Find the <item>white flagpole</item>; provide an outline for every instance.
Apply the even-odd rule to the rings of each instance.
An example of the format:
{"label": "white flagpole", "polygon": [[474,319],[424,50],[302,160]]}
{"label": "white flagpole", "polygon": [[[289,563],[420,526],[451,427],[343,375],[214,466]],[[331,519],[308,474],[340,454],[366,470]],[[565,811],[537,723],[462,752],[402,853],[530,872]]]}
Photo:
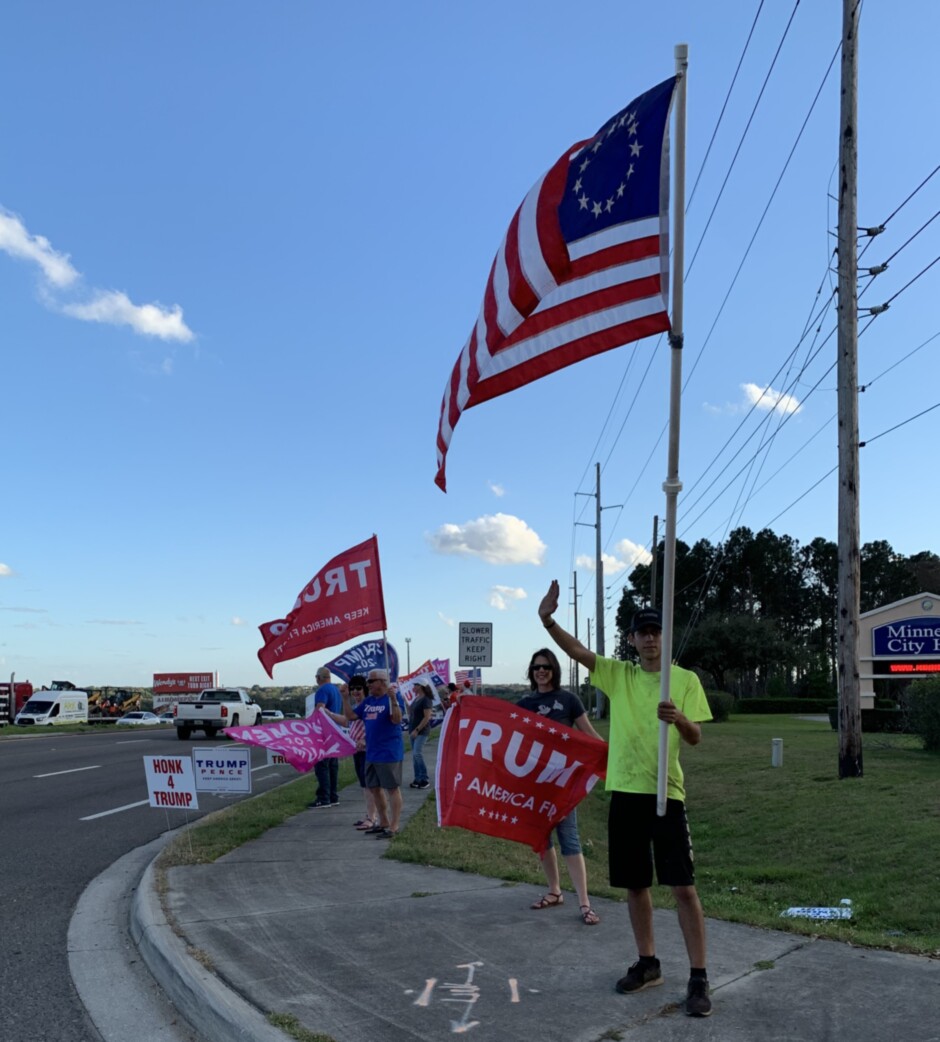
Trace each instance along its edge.
{"label": "white flagpole", "polygon": [[[660,700],[669,701],[672,660],[677,497],[682,486],[679,477],[679,450],[683,325],[684,222],[685,184],[686,91],[688,64],[688,44],[678,44],[675,48],[676,74],[678,78],[676,102],[673,225],[672,319],[670,336],[671,354],[670,407],[667,477],[663,487],[666,497],[662,616],[663,620]],[[667,803],[669,723],[660,722],[657,791],[657,814],[664,817]]]}

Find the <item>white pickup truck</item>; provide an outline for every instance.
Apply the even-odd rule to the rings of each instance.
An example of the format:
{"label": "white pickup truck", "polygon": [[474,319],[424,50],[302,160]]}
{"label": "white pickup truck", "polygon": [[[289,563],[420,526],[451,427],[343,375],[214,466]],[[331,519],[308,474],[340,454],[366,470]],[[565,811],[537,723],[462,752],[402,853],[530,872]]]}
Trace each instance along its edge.
{"label": "white pickup truck", "polygon": [[262,708],[252,701],[246,691],[240,688],[214,688],[203,690],[196,700],[178,702],[174,710],[177,735],[180,740],[188,740],[194,730],[203,730],[207,738],[213,738],[217,731],[228,727],[257,725],[262,723]]}

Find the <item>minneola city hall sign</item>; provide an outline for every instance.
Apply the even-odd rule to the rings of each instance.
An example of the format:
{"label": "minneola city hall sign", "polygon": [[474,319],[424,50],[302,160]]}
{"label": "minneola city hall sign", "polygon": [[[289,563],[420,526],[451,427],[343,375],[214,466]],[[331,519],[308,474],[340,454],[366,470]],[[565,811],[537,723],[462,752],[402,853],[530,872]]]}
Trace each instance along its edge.
{"label": "minneola city hall sign", "polygon": [[940,674],[940,596],[930,593],[921,593],[860,615],[859,643],[860,655],[861,704],[863,708],[872,707],[874,703],[873,680],[878,679],[911,679],[918,676]]}

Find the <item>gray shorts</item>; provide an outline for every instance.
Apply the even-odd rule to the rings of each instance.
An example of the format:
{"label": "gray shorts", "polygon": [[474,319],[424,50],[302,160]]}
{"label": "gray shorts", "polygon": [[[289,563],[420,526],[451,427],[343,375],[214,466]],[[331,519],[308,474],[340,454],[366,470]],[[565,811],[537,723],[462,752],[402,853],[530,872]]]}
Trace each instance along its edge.
{"label": "gray shorts", "polygon": [[402,761],[392,762],[382,762],[376,763],[367,761],[365,767],[365,785],[370,788],[380,788],[391,791],[400,788],[402,776]]}

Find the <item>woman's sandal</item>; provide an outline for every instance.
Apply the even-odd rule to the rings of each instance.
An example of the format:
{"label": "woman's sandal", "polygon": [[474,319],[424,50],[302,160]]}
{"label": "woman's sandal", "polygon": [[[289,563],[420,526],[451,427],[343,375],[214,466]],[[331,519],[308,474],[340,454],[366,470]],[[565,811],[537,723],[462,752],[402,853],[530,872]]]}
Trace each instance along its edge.
{"label": "woman's sandal", "polygon": [[364,831],[374,826],[376,824],[372,819],[366,818],[355,823],[356,830]]}
{"label": "woman's sandal", "polygon": [[529,907],[533,910],[542,910],[548,908],[560,906],[565,902],[561,893],[556,894],[549,891]]}
{"label": "woman's sandal", "polygon": [[599,917],[590,905],[581,905],[580,909],[582,921],[585,925],[597,925],[600,921]]}

